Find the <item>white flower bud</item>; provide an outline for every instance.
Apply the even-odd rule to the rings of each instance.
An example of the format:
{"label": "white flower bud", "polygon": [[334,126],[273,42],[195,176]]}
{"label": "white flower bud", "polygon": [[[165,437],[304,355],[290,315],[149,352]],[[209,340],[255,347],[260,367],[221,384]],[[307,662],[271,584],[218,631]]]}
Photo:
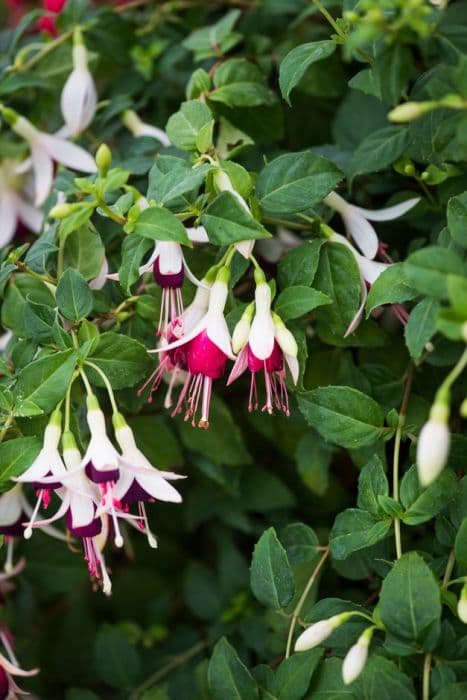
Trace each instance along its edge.
{"label": "white flower bud", "polygon": [[284,323],[278,315],[274,313],[273,318],[275,330],[275,337],[280,347],[284,354],[294,358],[296,358],[298,354],[298,347],[294,336],[287,328]]}
{"label": "white flower bud", "polygon": [[351,647],[344,659],[342,669],[342,676],[345,685],[351,684],[360,674],[362,672],[368,657],[368,650],[374,628],[369,628],[363,632],[356,644]]}
{"label": "white flower bud", "polygon": [[444,467],[446,463],[448,456],[450,444],[450,434],[447,422],[449,412],[449,408],[443,404],[434,404],[428,421],[423,427],[420,433],[417,446],[417,463],[419,479],[422,486],[426,487],[432,483],[438,476]]}
{"label": "white flower bud", "polygon": [[467,584],[464,584],[461,593],[458,603],[457,608],[457,613],[459,618],[463,623],[467,624]]}
{"label": "white flower bud", "polygon": [[297,639],[294,647],[295,651],[306,651],[319,645],[329,637],[335,629],[348,619],[349,615],[348,613],[343,613],[313,624],[304,631]]}
{"label": "white flower bud", "polygon": [[236,355],[241,351],[248,341],[248,339],[251,327],[251,320],[243,315],[240,320],[236,325],[233,332],[232,339],[232,345],[233,351]]}

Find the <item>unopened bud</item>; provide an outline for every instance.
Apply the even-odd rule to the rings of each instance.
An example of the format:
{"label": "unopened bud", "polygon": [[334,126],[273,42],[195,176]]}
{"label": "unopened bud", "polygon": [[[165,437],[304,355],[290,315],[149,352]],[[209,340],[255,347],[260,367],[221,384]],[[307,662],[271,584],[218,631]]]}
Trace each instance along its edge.
{"label": "unopened bud", "polygon": [[64,219],[71,215],[77,208],[81,207],[81,204],[75,205],[77,204],[64,203],[58,204],[53,207],[52,208],[49,213],[49,217],[55,219]]}
{"label": "unopened bud", "polygon": [[295,338],[285,325],[281,318],[275,313],[273,313],[273,320],[275,328],[275,333],[276,339],[282,351],[287,355],[293,357],[297,357],[298,351],[298,347]]}
{"label": "unopened bud", "polygon": [[467,624],[467,584],[464,584],[461,593],[458,603],[457,608],[458,617],[463,623]]}
{"label": "unopened bud", "polygon": [[6,107],[2,105],[0,108],[1,114],[3,118],[10,126],[14,126],[16,122],[17,122],[19,118],[19,114],[11,108]]}
{"label": "unopened bud", "polygon": [[360,675],[363,670],[368,658],[368,650],[374,629],[374,627],[370,627],[362,633],[357,642],[357,643],[350,648],[344,659],[342,667],[342,673],[344,684],[349,685]]}
{"label": "unopened bud", "polygon": [[462,402],[460,408],[460,414],[462,418],[467,418],[467,396]]}
{"label": "unopened bud", "polygon": [[435,403],[432,408],[430,413],[430,417],[423,427],[418,438],[417,451],[417,463],[419,480],[422,486],[427,487],[436,479],[443,469],[446,463],[448,457],[450,444],[450,433],[447,423],[449,416],[449,406],[441,403]]}
{"label": "unopened bud", "polygon": [[348,619],[349,615],[348,613],[343,613],[313,624],[304,631],[297,639],[295,645],[295,651],[306,651],[317,646],[327,639],[332,633],[336,629]]}
{"label": "unopened bud", "polygon": [[437,107],[437,103],[433,101],[428,101],[426,102],[407,102],[399,105],[389,112],[388,117],[390,121],[397,123],[403,123],[412,121],[431,111]]}
{"label": "unopened bud", "polygon": [[242,350],[248,341],[254,309],[254,304],[250,303],[247,307],[235,327],[232,336],[232,348],[234,353],[236,354]]}
{"label": "unopened bud", "polygon": [[112,159],[112,154],[110,148],[104,143],[100,145],[97,151],[95,159],[98,170],[101,177],[105,177],[111,165]]}

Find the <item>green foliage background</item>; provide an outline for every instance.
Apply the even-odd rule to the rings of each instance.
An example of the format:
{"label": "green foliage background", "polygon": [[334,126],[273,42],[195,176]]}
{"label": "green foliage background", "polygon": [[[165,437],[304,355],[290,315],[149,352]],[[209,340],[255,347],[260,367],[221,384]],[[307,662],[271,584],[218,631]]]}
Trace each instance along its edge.
{"label": "green foliage background", "polygon": [[[252,238],[277,233],[278,223],[292,229],[305,240],[277,264],[264,264],[277,286],[276,307],[299,341],[301,374],[290,417],[247,412],[247,379],[228,387],[217,381],[209,431],[199,431],[164,412],[161,395],[148,407],[135,391],[153,365],[144,348],[153,347],[161,293],[150,281],[136,299],[136,268],[152,244],[154,219],[136,221],[134,238],[113,221],[90,210],[53,225],[28,247],[4,250],[0,278],[2,325],[15,333],[3,363],[1,403],[7,438],[0,447],[1,486],[6,491],[18,451],[27,467],[51,412],[68,384],[78,358],[54,312],[57,303],[64,318],[80,322],[81,351],[106,371],[143,451],[160,469],[176,468],[187,474],[181,506],[154,504],[149,515],[160,544],[155,552],[136,536],[127,551],[111,552],[113,595],[109,600],[91,591],[80,555],[40,533],[20,546],[28,562],[6,609],[23,667],[40,666],[41,674],[26,683],[40,698],[162,700],[325,700],[409,700],[421,696],[423,669],[428,653],[432,664],[430,698],[453,700],[464,697],[467,687],[467,634],[455,611],[461,584],[447,588],[448,579],[466,575],[466,436],[458,409],[467,391],[464,375],[452,388],[452,446],[447,469],[426,491],[417,480],[414,445],[436,391],[464,350],[467,313],[466,253],[467,245],[467,2],[454,0],[445,8],[414,0],[309,3],[301,0],[137,3],[128,9],[69,0],[59,24],[62,33],[82,23],[102,105],[80,142],[93,153],[102,141],[112,148],[113,166],[131,172],[131,184],[172,212],[202,213],[214,197],[208,174],[194,175],[186,153],[211,148],[213,126],[218,153],[245,168],[229,172],[257,215],[244,223]],[[374,209],[418,195],[421,203],[402,219],[376,225],[397,265],[371,288],[362,325],[349,338],[342,337],[360,302],[360,276],[351,252],[318,238],[320,222],[343,232],[342,222],[321,200],[339,185],[351,202]],[[35,19],[34,13],[16,29],[0,33],[0,99],[51,133],[60,126],[59,93],[71,69],[71,44],[64,42],[35,63],[30,57],[7,71],[18,51],[37,38],[27,32]],[[349,609],[374,613],[379,625],[364,674],[347,689],[340,680],[341,659],[366,625],[357,617],[338,630],[319,649],[284,657],[292,613],[327,546],[331,550],[306,597],[298,622],[310,623]],[[199,277],[216,259],[218,247],[246,237],[235,204],[223,195],[202,218],[215,245],[186,252],[189,263]],[[120,114],[130,108],[167,131],[174,145],[157,158],[158,143],[149,137],[135,138],[121,125]],[[228,321],[232,328],[254,291],[252,276],[238,255],[233,264],[234,291],[229,298]],[[387,113],[401,101],[442,101],[448,94],[460,97],[459,109],[444,105],[409,123],[391,123]],[[93,292],[79,286],[99,273],[104,253],[123,281]],[[55,185],[73,201],[81,196],[72,173],[59,169]],[[63,257],[56,302],[43,282],[28,273],[56,276],[59,239]],[[16,155],[22,148],[6,127],[0,132],[1,155]],[[73,391],[75,429],[83,438],[82,393]],[[402,302],[411,315],[404,330],[386,305]],[[394,445],[400,444],[400,498],[393,488]],[[401,520],[403,557],[395,563],[394,518]],[[111,205],[125,179],[117,171],[105,194]],[[174,241],[179,233],[172,219],[165,223]],[[407,412],[404,423],[398,419],[403,401]],[[194,290],[187,282],[184,294],[189,301]],[[230,221],[225,230],[215,225],[218,219]],[[206,176],[206,198],[198,195]]]}

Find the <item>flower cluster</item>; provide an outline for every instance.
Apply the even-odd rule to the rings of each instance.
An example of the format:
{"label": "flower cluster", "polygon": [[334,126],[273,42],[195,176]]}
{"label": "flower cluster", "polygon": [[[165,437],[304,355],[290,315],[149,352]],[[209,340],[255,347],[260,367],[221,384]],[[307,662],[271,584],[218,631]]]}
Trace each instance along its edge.
{"label": "flower cluster", "polygon": [[[14,488],[0,497],[0,531],[8,540],[10,552],[6,568],[12,567],[11,550],[13,539],[23,535],[29,539],[37,527],[65,539],[69,537],[81,540],[91,579],[103,588],[104,593],[111,594],[111,582],[103,554],[107,542],[111,537],[118,548],[125,544],[122,526],[129,525],[146,534],[150,547],[157,547],[157,541],[149,527],[145,504],[153,501],[181,502],[181,495],[169,482],[183,477],[172,472],[164,472],[153,467],[136,445],[133,432],[114,404],[113,421],[115,438],[119,451],[108,437],[104,415],[85,375],[82,375],[88,390],[86,419],[90,435],[88,445],[83,456],[80,451],[75,438],[69,427],[69,406],[65,418],[65,429],[62,434],[62,412],[58,407],[52,415],[45,431],[42,449],[30,467],[19,477]],[[28,483],[36,492],[36,505],[31,509],[22,489]],[[50,531],[50,524],[63,518],[68,536],[57,530]],[[40,515],[41,508],[48,509],[57,498],[59,505],[55,513],[46,517]]]}

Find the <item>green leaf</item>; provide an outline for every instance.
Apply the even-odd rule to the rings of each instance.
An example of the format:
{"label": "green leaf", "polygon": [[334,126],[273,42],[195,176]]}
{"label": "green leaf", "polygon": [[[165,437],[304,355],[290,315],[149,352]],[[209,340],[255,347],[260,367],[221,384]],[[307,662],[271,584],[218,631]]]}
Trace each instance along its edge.
{"label": "green leaf", "polygon": [[318,388],[298,396],[299,407],[306,419],[326,440],[350,449],[355,449],[372,443],[380,437],[383,424],[383,414],[381,408],[372,398],[353,388],[344,386],[331,386]]}
{"label": "green leaf", "polygon": [[282,291],[279,295],[275,303],[275,311],[284,321],[297,318],[303,316],[319,306],[332,303],[332,300],[326,295],[314,289],[303,286],[291,286]]}
{"label": "green leaf", "polygon": [[61,277],[58,284],[56,292],[56,299],[60,313],[69,320],[74,321],[78,321],[89,315],[93,307],[93,296],[88,284],[82,275],[76,270],[72,268],[68,268]]}
{"label": "green leaf", "polygon": [[[135,339],[112,332],[105,332],[100,337],[99,344],[89,359],[101,369],[106,374],[114,389],[120,389],[132,386],[148,372],[151,365],[150,358],[144,346]],[[89,378],[96,386],[104,386],[102,379],[95,371],[89,368]]]}
{"label": "green leaf", "polygon": [[319,202],[336,187],[342,178],[342,172],[330,160],[307,151],[296,153],[288,153],[280,156],[267,164],[259,174],[256,191],[261,207],[268,216],[280,216],[304,211]]}
{"label": "green leaf", "polygon": [[209,26],[193,31],[191,35],[183,41],[183,45],[187,48],[195,52],[197,60],[202,60],[212,57],[218,57],[233,48],[242,38],[241,34],[232,31],[237,21],[241,15],[241,11],[237,9],[232,9],[215,23]]}
{"label": "green leaf", "polygon": [[360,272],[354,256],[348,248],[338,243],[326,243],[321,249],[318,267],[314,281],[314,286],[333,300],[333,304],[321,310],[316,310],[316,317],[322,325],[336,335],[342,338],[360,306],[361,286]]}
{"label": "green leaf", "polygon": [[382,461],[376,454],[365,466],[361,471],[359,476],[358,493],[358,499],[357,504],[359,508],[367,511],[376,516],[381,515],[381,508],[378,499],[379,496],[389,496],[389,485]]}
{"label": "green leaf", "polygon": [[96,638],[94,650],[94,657],[96,669],[99,678],[113,688],[126,689],[134,689],[136,680],[139,676],[141,666],[140,659],[136,650],[121,631],[115,627],[107,625],[99,630]]}
{"label": "green leaf", "polygon": [[0,493],[10,489],[14,486],[11,481],[12,477],[18,477],[28,468],[29,468],[39,453],[42,446],[40,440],[34,437],[22,437],[9,440],[0,444]]}
{"label": "green leaf", "polygon": [[361,174],[377,172],[387,167],[396,161],[404,152],[408,146],[409,142],[409,137],[407,128],[402,126],[389,126],[373,132],[362,141],[354,153],[352,159],[350,166],[350,170],[352,178]]}
{"label": "green leaf", "polygon": [[281,258],[278,268],[278,280],[280,288],[285,288],[296,285],[311,286],[315,276],[319,261],[320,250],[324,242],[323,238],[316,238],[310,241],[306,241],[300,246],[289,251]]}
{"label": "green leaf", "polygon": [[301,700],[304,696],[308,689],[313,675],[317,668],[323,654],[323,649],[313,649],[308,651],[295,654],[282,662],[276,671],[273,684],[273,693],[277,700]]}
{"label": "green leaf", "polygon": [[464,248],[467,248],[467,192],[465,192],[452,198],[448,201],[447,212],[447,218],[449,230],[452,237],[456,242]]}
{"label": "green leaf", "polygon": [[149,174],[147,197],[148,201],[154,200],[157,204],[171,207],[177,204],[177,199],[184,203],[183,195],[187,195],[190,200],[195,197],[206,176],[209,166],[201,166],[195,169],[189,168],[185,161],[171,157],[163,156],[159,156],[156,161]]}
{"label": "green leaf", "polygon": [[279,85],[283,97],[290,105],[290,93],[300,82],[309,67],[314,63],[322,60],[330,56],[336,50],[336,45],[334,41],[328,40],[324,40],[303,44],[291,50],[285,57],[281,63],[279,75]]}
{"label": "green leaf", "polygon": [[16,275],[7,289],[2,307],[2,323],[20,337],[27,337],[27,328],[25,324],[25,312],[26,304],[30,301],[52,307],[55,307],[55,299],[51,292],[44,283],[25,274]]}
{"label": "green leaf", "polygon": [[434,696],[433,700],[462,700],[466,697],[467,691],[467,682],[461,682],[459,683],[451,683],[443,688]]}
{"label": "green leaf", "polygon": [[403,555],[395,564],[384,580],[381,591],[379,608],[381,619],[388,632],[396,638],[405,642],[421,644],[425,650],[431,650],[436,642],[439,632],[439,625],[441,614],[441,608],[440,589],[430,569],[420,556],[415,552],[410,552]]}
{"label": "green leaf", "polygon": [[400,100],[402,92],[408,81],[413,70],[412,54],[410,48],[406,45],[399,42],[395,42],[389,46],[383,43],[383,50],[379,51],[372,67],[372,71],[376,76],[381,92],[381,98],[383,102],[392,105],[396,105]]}
{"label": "green leaf", "polygon": [[416,700],[416,696],[414,692],[412,681],[406,674],[399,670],[394,662],[379,655],[372,655],[365,667],[361,677],[358,681],[358,685],[362,688],[362,698],[370,700]]}
{"label": "green leaf", "polygon": [[209,93],[209,100],[222,103],[230,107],[247,107],[265,104],[274,104],[277,100],[275,93],[267,86],[265,77],[258,66],[243,58],[234,58],[226,61],[219,66],[215,72],[213,80],[215,89]]}
{"label": "green leaf", "polygon": [[51,412],[64,397],[76,366],[77,356],[74,350],[70,349],[43,357],[32,362],[20,371],[15,389],[15,397],[16,403],[15,416],[25,416]]}
{"label": "green leaf", "polygon": [[463,277],[464,271],[461,259],[454,251],[438,246],[429,246],[411,254],[404,264],[404,271],[411,285],[421,294],[438,299],[448,299],[447,278],[449,274],[457,275]]}
{"label": "green leaf", "polygon": [[420,486],[418,478],[416,466],[414,464],[406,473],[401,481],[400,494],[402,504],[406,510],[403,516],[404,523],[408,525],[417,525],[427,521],[436,516],[450,501],[454,499],[458,491],[457,482],[454,474],[451,470],[445,469],[436,481],[425,489]]}
{"label": "green leaf", "polygon": [[393,304],[402,303],[414,299],[417,295],[417,291],[410,286],[404,272],[404,266],[401,262],[389,266],[375,281],[371,286],[366,303],[366,313],[367,318],[375,308],[387,304]]}
{"label": "green leaf", "polygon": [[139,236],[153,240],[171,241],[185,244],[191,246],[185,227],[183,225],[172,212],[163,207],[149,207],[141,212],[134,226],[134,233]]}
{"label": "green leaf", "polygon": [[270,528],[263,533],[256,545],[253,554],[251,569],[251,588],[256,598],[266,606],[276,610],[285,608],[294,597],[295,589],[294,579],[286,552],[278,539],[274,528]]}
{"label": "green leaf", "polygon": [[191,100],[182,103],[180,110],[171,116],[167,123],[166,130],[171,143],[182,150],[189,151],[195,151],[197,148],[197,140],[201,129],[212,121],[212,113],[208,106],[204,103],[198,100]]}
{"label": "green leaf", "polygon": [[281,534],[281,542],[285,548],[288,559],[292,566],[307,562],[311,562],[315,560],[316,556],[320,554],[318,537],[312,528],[302,523],[290,523]]}
{"label": "green leaf", "polygon": [[338,560],[346,559],[352,553],[362,549],[373,545],[387,536],[391,527],[391,520],[387,518],[385,520],[377,519],[369,512],[357,509],[348,509],[338,514],[330,533],[329,542],[333,557]]}
{"label": "green leaf", "polygon": [[210,241],[217,245],[226,245],[245,240],[267,238],[271,236],[268,232],[242,205],[237,198],[230,192],[224,190],[208,207],[201,218],[201,222],[207,230]]}
{"label": "green leaf", "polygon": [[236,651],[229,643],[225,637],[222,637],[215,646],[209,663],[208,672],[208,683],[210,692],[213,700],[258,700],[259,696],[257,685],[250,673],[238,656]]}
{"label": "green leaf", "polygon": [[121,247],[122,259],[119,274],[119,283],[128,295],[131,287],[140,277],[139,268],[141,266],[143,259],[146,254],[153,246],[150,240],[137,235],[133,233],[129,235],[124,239]]}
{"label": "green leaf", "polygon": [[356,696],[351,688],[344,684],[342,677],[342,660],[335,657],[331,657],[323,660],[318,672],[313,680],[310,692],[305,700],[356,700]]}
{"label": "green leaf", "polygon": [[424,299],[412,309],[409,317],[408,322],[404,330],[405,341],[412,358],[417,359],[422,355],[426,345],[436,331],[436,322],[440,308],[439,304],[436,300],[430,299]]}
{"label": "green leaf", "polygon": [[99,275],[104,261],[105,249],[100,236],[90,225],[80,227],[67,236],[64,246],[64,269],[69,267],[74,268],[87,280],[91,280]]}

